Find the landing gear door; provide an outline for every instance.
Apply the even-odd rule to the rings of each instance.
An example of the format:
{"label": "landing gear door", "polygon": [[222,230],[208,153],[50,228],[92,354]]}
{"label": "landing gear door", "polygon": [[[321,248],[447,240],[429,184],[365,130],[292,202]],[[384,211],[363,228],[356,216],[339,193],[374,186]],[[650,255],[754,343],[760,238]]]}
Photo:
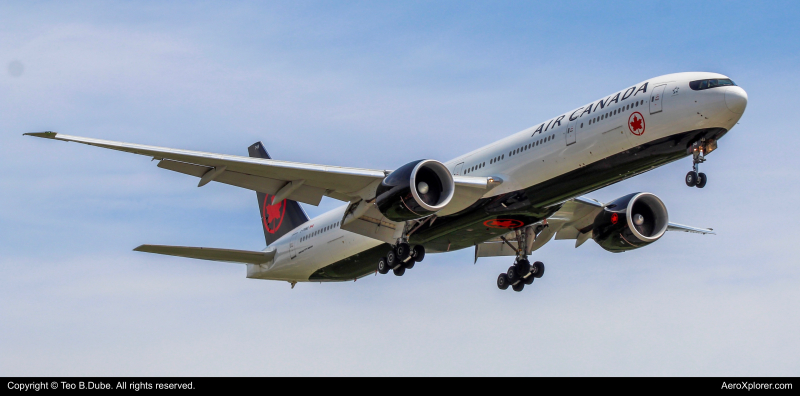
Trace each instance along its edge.
{"label": "landing gear door", "polygon": [[576,143],[576,131],[577,119],[574,121],[572,121],[568,123],[566,133],[566,145],[568,146],[572,144]]}
{"label": "landing gear door", "polygon": [[297,250],[299,239],[299,233],[296,233],[291,236],[289,245],[290,253],[290,259],[294,259],[295,258],[297,254]]}
{"label": "landing gear door", "polygon": [[650,114],[654,114],[662,112],[663,95],[665,90],[666,84],[661,85],[657,86],[651,91],[650,102]]}

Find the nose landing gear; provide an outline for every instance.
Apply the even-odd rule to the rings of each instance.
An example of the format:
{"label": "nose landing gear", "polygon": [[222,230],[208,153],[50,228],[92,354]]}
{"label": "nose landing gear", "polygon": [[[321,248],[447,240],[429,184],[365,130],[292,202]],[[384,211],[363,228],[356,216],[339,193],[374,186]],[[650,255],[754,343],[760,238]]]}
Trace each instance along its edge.
{"label": "nose landing gear", "polygon": [[699,164],[705,162],[705,143],[703,139],[699,142],[695,143],[692,150],[693,160],[693,170],[687,173],[685,180],[687,186],[701,188],[705,187],[707,180],[707,176],[703,173],[699,173]]}

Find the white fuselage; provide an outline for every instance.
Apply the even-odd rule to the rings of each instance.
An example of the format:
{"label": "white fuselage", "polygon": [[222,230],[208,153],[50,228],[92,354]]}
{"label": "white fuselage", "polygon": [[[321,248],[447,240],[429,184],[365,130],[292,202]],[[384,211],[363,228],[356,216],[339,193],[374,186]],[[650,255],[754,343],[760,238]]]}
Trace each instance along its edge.
{"label": "white fuselage", "polygon": [[[649,142],[687,131],[708,128],[724,128],[729,131],[743,114],[737,110],[737,97],[747,97],[743,89],[735,86],[696,91],[689,88],[688,83],[696,80],[728,77],[715,73],[690,72],[666,75],[647,80],[590,103],[444,163],[456,175],[499,177],[504,182],[485,196],[494,196],[527,188],[587,165]],[[312,219],[280,238],[267,248],[277,250],[274,261],[260,265],[248,265],[248,277],[253,278],[295,281],[307,281],[314,272],[329,265],[384,243],[384,242],[340,229],[338,225],[344,215],[345,205]],[[640,130],[637,119],[643,117]]]}

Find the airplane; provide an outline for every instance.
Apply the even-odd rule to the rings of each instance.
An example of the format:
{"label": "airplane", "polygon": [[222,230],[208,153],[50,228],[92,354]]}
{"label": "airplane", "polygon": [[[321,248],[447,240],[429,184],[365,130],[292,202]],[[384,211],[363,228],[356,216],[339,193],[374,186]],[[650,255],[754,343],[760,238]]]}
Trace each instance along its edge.
{"label": "airplane", "polygon": [[[672,162],[691,156],[693,166],[684,179],[687,187],[704,188],[709,178],[698,168],[718,146],[718,141],[739,121],[747,105],[747,93],[727,76],[705,72],[687,72],[659,76],[630,86],[446,162],[430,159],[414,160],[394,170],[366,169],[272,160],[261,141],[249,146],[249,157],[175,149],[111,141],[46,132],[25,133],[30,136],[80,143],[147,156],[158,161],[157,167],[200,178],[198,188],[213,181],[256,191],[267,248],[260,251],[141,244],[135,251],[208,260],[247,264],[247,278],[288,281],[293,289],[297,282],[353,281],[373,273],[402,275],[428,254],[474,248],[474,258],[504,256],[513,257],[513,264],[496,278],[498,289],[520,291],[545,273],[543,262],[532,262],[527,258],[551,240],[575,240],[576,249],[590,238],[607,251],[618,253],[640,248],[659,240],[668,230],[714,235],[713,229],[693,227],[670,222],[666,206],[656,195],[646,192],[631,193],[604,204],[583,195]],[[310,220],[298,203],[318,205],[324,196],[347,203]]]}

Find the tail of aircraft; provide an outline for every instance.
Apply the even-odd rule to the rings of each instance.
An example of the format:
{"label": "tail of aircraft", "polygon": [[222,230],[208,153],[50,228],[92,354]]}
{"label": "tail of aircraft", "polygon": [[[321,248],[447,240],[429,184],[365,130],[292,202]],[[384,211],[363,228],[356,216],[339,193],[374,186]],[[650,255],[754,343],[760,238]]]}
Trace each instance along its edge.
{"label": "tail of aircraft", "polygon": [[[286,199],[280,202],[272,202],[273,195],[257,192],[258,203],[261,216],[261,221],[265,236],[265,239],[268,246],[273,242],[298,226],[308,221],[308,217],[298,203],[292,200]],[[271,159],[262,142],[258,141],[248,148],[249,156],[258,158]]]}

